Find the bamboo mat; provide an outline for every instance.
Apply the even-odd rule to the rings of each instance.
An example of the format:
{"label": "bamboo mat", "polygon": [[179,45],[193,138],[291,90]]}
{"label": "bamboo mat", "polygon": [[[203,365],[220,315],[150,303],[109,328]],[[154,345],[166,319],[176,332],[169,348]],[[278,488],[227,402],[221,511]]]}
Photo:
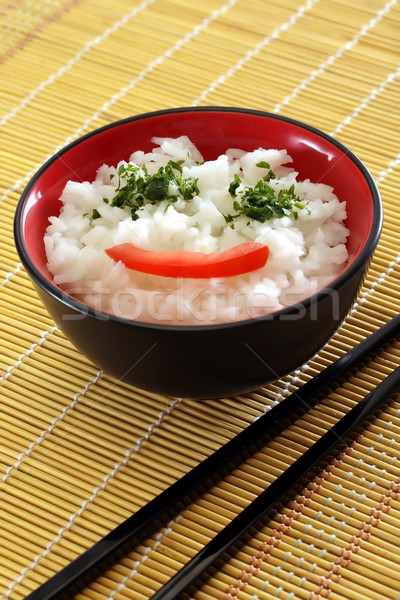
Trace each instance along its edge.
{"label": "bamboo mat", "polygon": [[[292,391],[400,311],[399,197],[400,153],[400,8],[394,0],[314,0],[143,0],[11,0],[0,3],[0,172],[0,392],[1,396],[0,599],[20,600],[130,515]],[[341,329],[316,357],[282,380],[240,397],[201,402],[158,396],[136,390],[103,374],[70,344],[45,312],[17,258],[12,235],[13,213],[23,187],[43,161],[68,142],[97,127],[134,114],[168,107],[212,104],[250,107],[279,113],[311,123],[340,139],[365,161],[379,185],[385,208],[384,231],[363,289]],[[191,596],[197,600],[379,600],[400,598],[400,397],[392,399],[348,448],[269,522],[252,532],[252,537]],[[76,600],[145,600],[340,417],[399,364],[400,344],[395,341],[312,410],[145,542],[76,596]]]}

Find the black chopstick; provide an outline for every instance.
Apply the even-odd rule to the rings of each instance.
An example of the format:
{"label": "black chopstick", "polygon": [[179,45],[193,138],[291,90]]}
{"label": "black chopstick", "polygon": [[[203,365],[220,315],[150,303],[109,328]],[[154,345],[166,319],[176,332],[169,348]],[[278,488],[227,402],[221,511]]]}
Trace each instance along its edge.
{"label": "black chopstick", "polygon": [[152,596],[150,600],[174,600],[185,590],[250,528],[278,503],[301,481],[337,446],[387,399],[400,390],[400,366],[343,417],[256,498],[232,521],[219,533],[174,576],[159,590]]}
{"label": "black chopstick", "polygon": [[242,461],[265,436],[273,431],[283,422],[297,413],[308,409],[310,400],[325,389],[335,383],[337,379],[397,335],[400,331],[400,314],[380,328],[308,382],[246,428],[223,446],[156,497],[34,591],[24,600],[68,600],[89,584],[107,568],[116,562],[130,550],[164,525],[197,497],[212,485],[215,480],[226,473],[227,465],[235,461]]}

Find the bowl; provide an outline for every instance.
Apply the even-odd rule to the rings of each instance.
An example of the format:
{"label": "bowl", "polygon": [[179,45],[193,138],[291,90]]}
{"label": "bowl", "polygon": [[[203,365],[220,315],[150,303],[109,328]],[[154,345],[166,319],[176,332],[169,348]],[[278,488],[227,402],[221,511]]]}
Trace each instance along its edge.
{"label": "bowl", "polygon": [[[322,131],[293,119],[252,109],[208,106],[169,109],[142,114],[112,123],[83,136],[57,153],[42,166],[27,185],[18,203],[14,224],[15,243],[22,262],[48,312],[70,341],[96,365],[112,376],[141,389],[170,396],[203,399],[238,395],[263,386],[286,375],[307,361],[326,344],[347,314],[358,293],[379,238],[382,225],[382,207],[378,190],[367,168],[348,148]],[[175,325],[148,323],[121,318],[96,310],[68,295],[55,285],[47,268],[43,238],[49,216],[59,213],[59,197],[68,179],[93,181],[98,167],[105,163],[112,165],[128,157],[136,149],[150,150],[152,136],[176,137],[187,134],[207,159],[214,159],[232,146],[249,151],[258,147],[285,148],[292,157],[300,178],[331,185],[339,198],[347,203],[347,226],[350,232],[347,244],[349,258],[345,267],[329,286],[294,305],[265,316],[236,322],[202,325]]]}

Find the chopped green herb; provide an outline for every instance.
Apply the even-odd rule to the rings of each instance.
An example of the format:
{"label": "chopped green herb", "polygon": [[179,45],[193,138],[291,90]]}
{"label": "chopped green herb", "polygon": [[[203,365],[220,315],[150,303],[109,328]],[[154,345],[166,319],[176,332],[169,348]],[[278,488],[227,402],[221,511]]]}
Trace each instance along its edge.
{"label": "chopped green herb", "polygon": [[[170,160],[165,166],[158,169],[157,173],[150,175],[147,169],[144,165],[140,167],[130,164],[123,164],[119,166],[117,171],[118,177],[118,184],[114,198],[110,202],[111,206],[115,206],[123,208],[129,208],[133,221],[138,218],[137,211],[146,204],[156,204],[165,200],[169,202],[175,202],[180,198],[187,201],[192,199],[199,191],[197,184],[197,179],[190,177],[186,178],[182,177],[182,168],[183,160],[175,161]],[[172,185],[172,190],[178,190],[171,194],[170,185]]]}
{"label": "chopped green herb", "polygon": [[[293,210],[294,207],[300,209],[306,209],[306,207],[295,193],[293,184],[288,188],[281,188],[278,193],[276,188],[269,185],[265,177],[257,182],[254,186],[245,187],[242,191],[236,192],[241,182],[237,174],[229,187],[230,196],[237,198],[232,205],[237,214],[224,216],[227,223],[231,224],[236,217],[245,216],[262,223],[273,218],[280,218],[293,214],[294,220],[298,219],[298,212]],[[269,168],[268,163],[261,162],[256,165],[265,168]]]}
{"label": "chopped green herb", "polygon": [[182,173],[182,166],[181,166],[184,162],[184,160],[183,159],[176,162],[170,160],[168,164],[171,168],[176,170],[180,173]]}
{"label": "chopped green herb", "polygon": [[266,181],[270,181],[271,179],[275,179],[276,177],[275,173],[271,170],[270,165],[268,162],[264,161],[260,161],[259,163],[256,163],[256,166],[261,168],[265,168],[269,169],[268,173],[263,177],[263,180]]}
{"label": "chopped green herb", "polygon": [[199,189],[197,185],[197,180],[192,177],[187,178],[177,177],[174,179],[178,186],[179,191],[182,196],[184,200],[191,200],[195,195],[200,193]]}
{"label": "chopped green herb", "polygon": [[240,177],[236,174],[234,175],[234,179],[229,186],[228,190],[230,195],[235,198],[237,190],[241,183],[241,181]]}
{"label": "chopped green herb", "polygon": [[[183,177],[183,160],[175,161],[170,160],[165,166],[159,168],[155,174],[150,175],[145,165],[140,167],[129,163],[123,163],[117,168],[118,183],[115,196],[111,200],[103,197],[103,202],[112,206],[129,209],[133,220],[139,219],[138,210],[147,204],[156,204],[167,200],[166,210],[173,202],[180,200],[191,201],[199,192],[196,177]],[[241,216],[263,223],[272,218],[280,218],[291,215],[296,220],[300,217],[295,209],[306,210],[310,212],[294,191],[294,183],[288,188],[283,188],[277,191],[276,187],[268,183],[277,177],[270,168],[270,164],[265,161],[260,161],[255,165],[260,168],[268,169],[268,173],[254,185],[240,188],[242,181],[237,173],[228,187],[229,195],[235,199],[233,203],[235,214],[224,215],[226,223],[233,228],[235,219]],[[96,219],[102,217],[98,210],[94,209],[91,218]],[[111,173],[110,180],[115,176]]]}
{"label": "chopped green herb", "polygon": [[294,206],[300,209],[304,209],[305,207],[305,205],[301,202],[297,201],[293,203]]}
{"label": "chopped green herb", "polygon": [[159,173],[152,176],[148,179],[143,191],[143,196],[151,202],[159,202],[168,198],[169,179],[166,173]]}
{"label": "chopped green herb", "polygon": [[263,178],[264,181],[270,181],[271,179],[275,179],[276,177],[275,173],[271,170],[269,170],[269,171]]}

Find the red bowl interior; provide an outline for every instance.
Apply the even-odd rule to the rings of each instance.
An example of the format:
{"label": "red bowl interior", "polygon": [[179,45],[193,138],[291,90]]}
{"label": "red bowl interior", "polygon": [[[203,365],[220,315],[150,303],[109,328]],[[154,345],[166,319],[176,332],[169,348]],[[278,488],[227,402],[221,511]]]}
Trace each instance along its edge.
{"label": "red bowl interior", "polygon": [[149,151],[153,146],[150,139],[154,136],[169,137],[188,135],[207,159],[214,159],[232,146],[248,151],[260,147],[286,149],[293,159],[293,166],[299,173],[299,178],[331,185],[339,199],[347,202],[347,227],[351,230],[348,242],[349,259],[347,267],[359,256],[371,232],[374,218],[373,194],[367,180],[367,172],[346,149],[318,131],[298,123],[283,119],[277,116],[231,109],[187,109],[174,110],[138,116],[115,124],[88,135],[65,149],[45,165],[31,181],[24,193],[21,215],[21,237],[30,258],[36,268],[51,281],[51,276],[47,270],[43,239],[49,216],[58,214],[60,207],[59,197],[67,181],[93,181],[97,169],[103,164],[115,165],[121,159],[127,160],[132,152],[139,149]]}

